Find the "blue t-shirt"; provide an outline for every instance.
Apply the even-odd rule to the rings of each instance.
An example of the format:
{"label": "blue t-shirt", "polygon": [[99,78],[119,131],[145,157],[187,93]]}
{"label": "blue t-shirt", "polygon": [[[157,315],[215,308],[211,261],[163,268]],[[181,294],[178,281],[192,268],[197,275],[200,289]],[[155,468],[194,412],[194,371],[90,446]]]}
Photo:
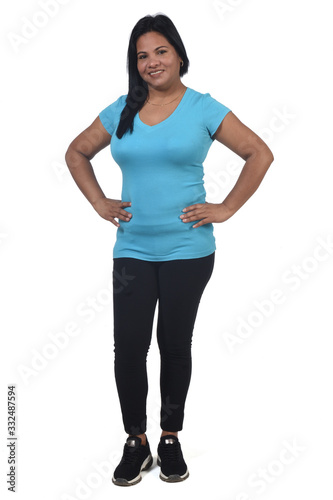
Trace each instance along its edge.
{"label": "blue t-shirt", "polygon": [[213,141],[212,137],[230,109],[211,97],[209,93],[203,94],[187,87],[182,99],[175,110],[169,117],[157,124],[152,126],[142,123],[138,112],[134,118],[132,135],[129,130],[121,139],[117,138],[116,133],[121,113],[126,103],[127,95],[123,95],[99,113],[100,120],[107,131],[112,137],[110,146],[112,157],[121,169],[123,180],[121,201],[131,202],[131,206],[123,209],[133,214],[128,222],[120,219],[112,258],[129,257],[151,261],[157,261],[198,258],[210,255],[216,248],[212,222],[195,228],[191,227],[198,221],[184,222],[179,218],[184,208],[197,203],[205,203],[206,194],[203,178],[204,174],[203,163]]}

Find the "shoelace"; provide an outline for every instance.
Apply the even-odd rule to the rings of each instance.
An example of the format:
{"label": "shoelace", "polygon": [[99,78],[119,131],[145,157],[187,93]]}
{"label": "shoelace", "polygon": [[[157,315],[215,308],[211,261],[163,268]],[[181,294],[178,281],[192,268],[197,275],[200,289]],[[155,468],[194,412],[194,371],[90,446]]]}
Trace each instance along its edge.
{"label": "shoelace", "polygon": [[180,445],[177,441],[172,444],[165,444],[163,447],[163,455],[165,456],[166,460],[175,461],[176,461],[180,460],[181,456],[180,449]]}
{"label": "shoelace", "polygon": [[139,452],[139,448],[135,448],[128,446],[130,445],[125,444],[123,458],[123,463],[130,464],[134,463],[136,460],[138,456]]}

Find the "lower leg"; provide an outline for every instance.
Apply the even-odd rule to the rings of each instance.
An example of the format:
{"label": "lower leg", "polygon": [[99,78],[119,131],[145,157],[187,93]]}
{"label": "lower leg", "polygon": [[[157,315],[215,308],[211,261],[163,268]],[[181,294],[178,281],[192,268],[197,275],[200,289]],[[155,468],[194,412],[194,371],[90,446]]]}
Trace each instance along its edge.
{"label": "lower leg", "polygon": [[135,436],[140,438],[142,442],[141,443],[142,445],[146,445],[146,434],[140,434],[136,435],[129,435],[129,437]]}
{"label": "lower leg", "polygon": [[169,431],[165,431],[163,430],[161,434],[161,438],[162,437],[166,435],[176,435],[174,436],[178,437],[178,431],[176,432]]}

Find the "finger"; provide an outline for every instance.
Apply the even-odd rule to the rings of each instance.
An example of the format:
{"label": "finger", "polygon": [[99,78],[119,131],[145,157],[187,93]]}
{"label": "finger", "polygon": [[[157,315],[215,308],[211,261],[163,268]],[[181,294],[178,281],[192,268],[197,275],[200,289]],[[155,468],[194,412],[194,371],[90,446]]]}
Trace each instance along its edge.
{"label": "finger", "polygon": [[117,223],[119,222],[115,221],[115,219],[111,216],[104,216],[106,217],[102,217],[106,220],[110,222],[114,225],[118,227],[121,225]]}
{"label": "finger", "polygon": [[183,221],[185,222],[189,222],[198,220],[204,216],[206,212],[205,211],[204,209],[200,210],[201,209],[196,209],[195,211],[189,212],[183,216],[180,216]]}
{"label": "finger", "polygon": [[197,208],[188,211],[184,214],[181,215],[184,215],[186,217],[191,217],[196,216],[198,215],[207,213],[208,208],[204,205],[199,205],[201,206],[197,206]]}
{"label": "finger", "polygon": [[127,220],[125,221],[131,220],[132,216],[132,214],[128,212],[125,212],[125,214],[121,216],[122,220]]}
{"label": "finger", "polygon": [[114,219],[116,218],[111,218],[109,219],[111,223],[117,227],[120,227],[120,224]]}
{"label": "finger", "polygon": [[196,228],[206,224],[210,222],[208,219],[204,219],[202,220],[198,223],[197,223],[191,227]]}
{"label": "finger", "polygon": [[197,208],[200,208],[204,205],[200,204],[196,204],[189,206],[183,209],[182,212],[187,212],[193,210]]}
{"label": "finger", "polygon": [[120,212],[119,210],[119,215],[121,215],[126,218],[131,218],[132,216],[132,214],[126,211],[122,210]]}
{"label": "finger", "polygon": [[119,227],[120,224],[115,220],[115,216],[113,214],[109,213],[110,214],[101,215],[101,217],[110,222],[118,227]]}

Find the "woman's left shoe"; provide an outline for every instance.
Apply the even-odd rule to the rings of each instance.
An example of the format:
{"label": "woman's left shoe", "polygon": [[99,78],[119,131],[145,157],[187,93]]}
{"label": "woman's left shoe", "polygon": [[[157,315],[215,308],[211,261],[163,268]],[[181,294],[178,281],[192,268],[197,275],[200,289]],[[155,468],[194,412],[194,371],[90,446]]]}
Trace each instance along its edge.
{"label": "woman's left shoe", "polygon": [[189,472],[186,464],[184,460],[179,440],[176,436],[169,434],[161,437],[158,449],[157,463],[161,468],[160,477],[163,481],[170,482],[177,482],[182,481],[188,478]]}

